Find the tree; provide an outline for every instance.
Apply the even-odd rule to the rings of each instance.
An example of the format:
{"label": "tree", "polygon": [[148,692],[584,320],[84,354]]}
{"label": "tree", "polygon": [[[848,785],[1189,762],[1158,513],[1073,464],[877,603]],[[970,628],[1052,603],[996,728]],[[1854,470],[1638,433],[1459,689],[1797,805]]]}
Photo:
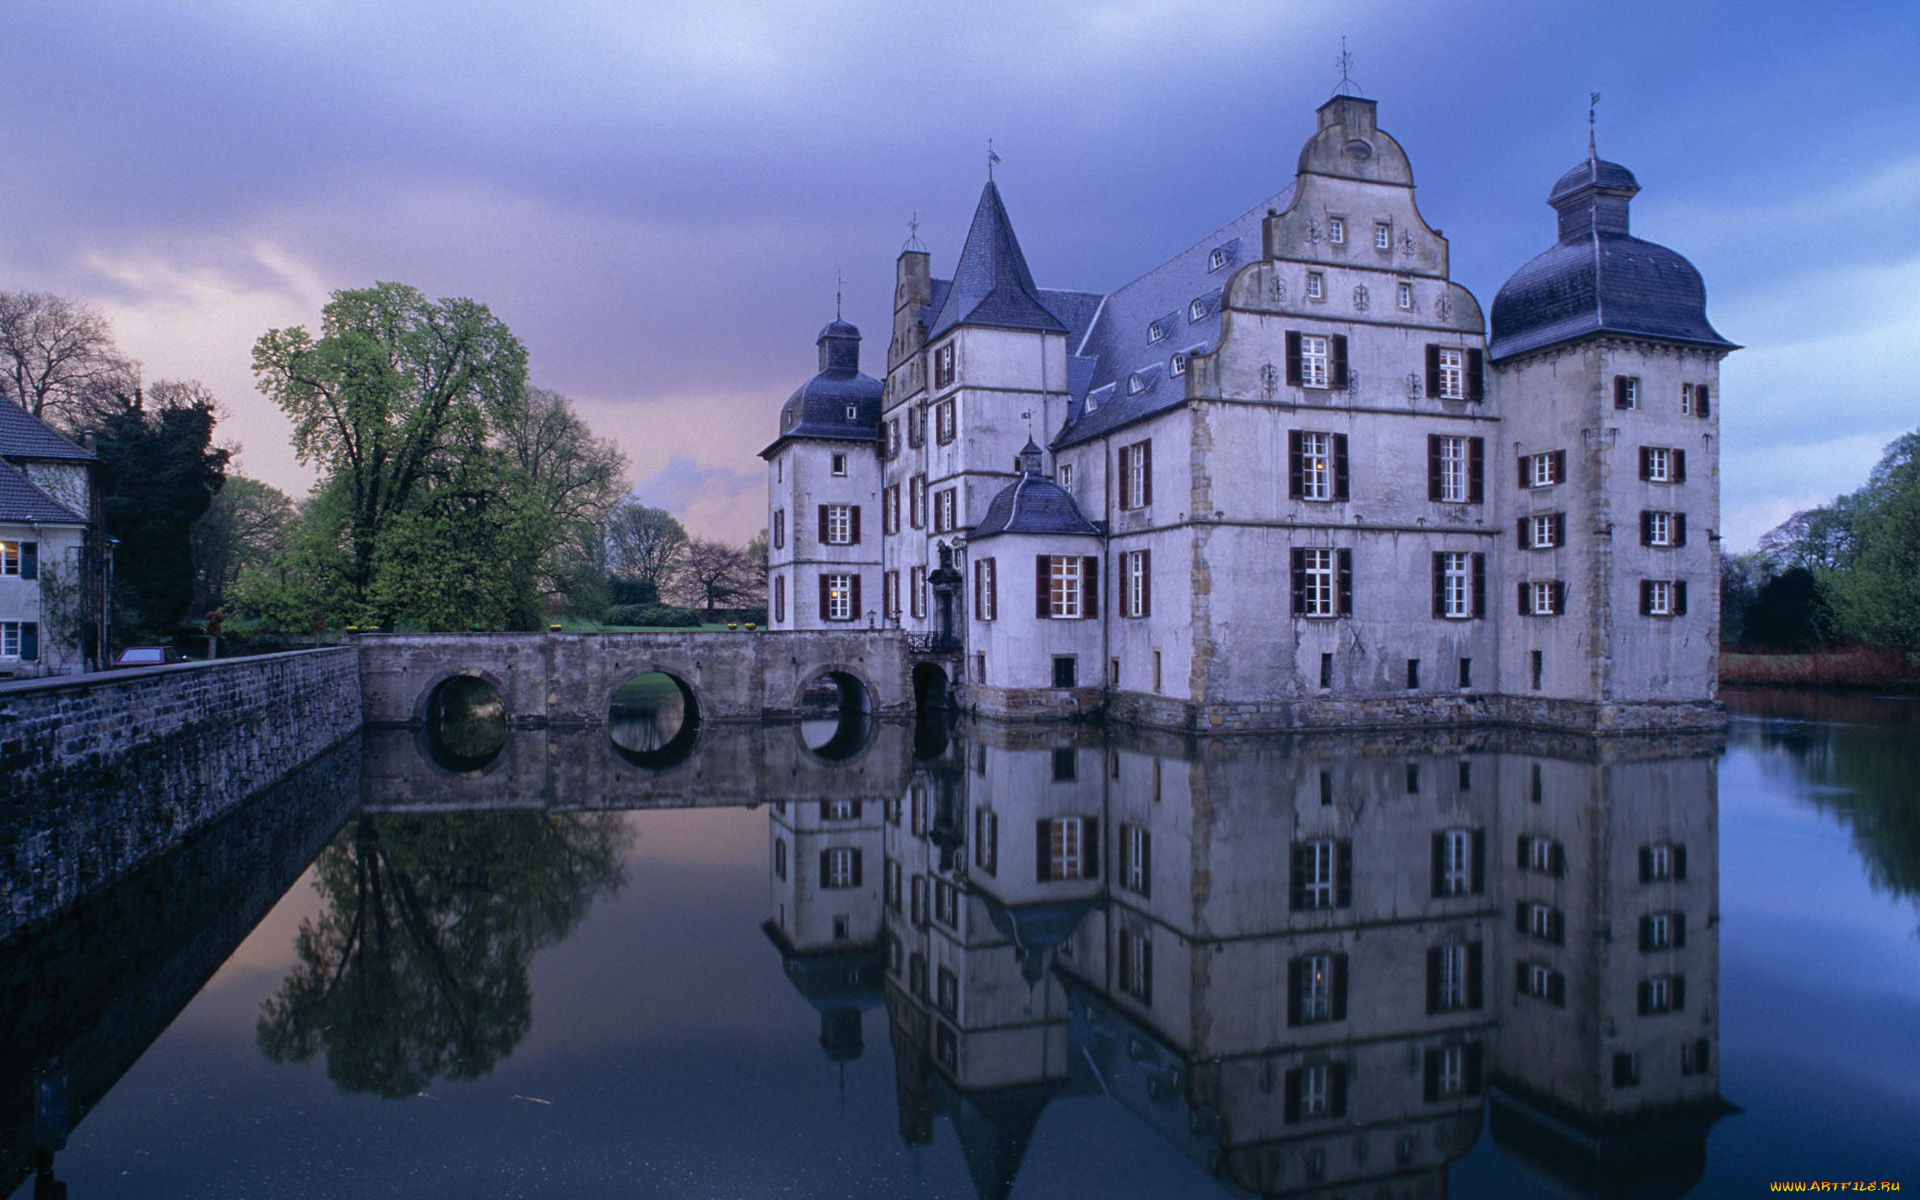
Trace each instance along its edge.
{"label": "tree", "polygon": [[190,534],[195,580],[194,608],[203,613],[224,609],[228,592],[246,569],[265,567],[274,554],[284,549],[284,527],[296,516],[294,503],[286,494],[265,483],[240,475],[230,475],[206,512],[191,527]]}
{"label": "tree", "polygon": [[618,504],[606,522],[608,571],[614,578],[638,586],[638,593],[615,596],[620,603],[655,603],[672,589],[686,558],[688,535],[680,523],[663,509],[651,507],[630,498]]}
{"label": "tree", "polygon": [[211,446],[216,417],[214,399],[201,384],[159,382],[134,396],[133,403],[105,418],[97,441],[106,531],[115,540],[113,604],[120,644],[166,637],[185,615],[195,595],[191,529],[223,487],[229,451]]}
{"label": "tree", "polygon": [[98,311],[59,296],[25,292],[0,292],[0,390],[35,416],[72,431],[94,427],[132,395],[138,384],[138,369],[120,355],[113,345],[109,323]]}
{"label": "tree", "polygon": [[1902,436],[1890,445],[1865,486],[1832,506],[1847,528],[1843,552],[1816,572],[1822,594],[1831,608],[1836,629],[1843,637],[1920,652],[1920,431]]}
{"label": "tree", "polygon": [[548,516],[549,537],[538,563],[544,589],[565,593],[576,609],[603,606],[598,595],[604,591],[604,554],[596,549],[597,530],[627,490],[625,457],[611,440],[597,439],[573,410],[570,400],[558,392],[529,387],[519,415],[506,423],[501,440],[512,461],[525,473]]}
{"label": "tree", "polygon": [[754,578],[744,550],[720,542],[694,537],[687,544],[685,562],[681,575],[681,589],[691,605],[703,606],[710,612],[756,596],[752,590]]}
{"label": "tree", "polygon": [[[461,539],[479,529],[475,522],[498,517],[519,536],[532,533],[524,506],[535,490],[525,471],[510,462],[498,444],[524,415],[526,348],[481,304],[464,298],[429,302],[414,288],[385,282],[368,289],[336,292],[324,310],[320,338],[299,327],[267,331],[254,346],[254,367],[260,387],[294,422],[293,444],[302,461],[321,465],[328,501],[312,514],[334,525],[302,543],[307,552],[322,554],[291,574],[306,578],[330,619],[378,626],[409,620],[461,628],[484,614],[454,611],[460,597],[438,597],[431,617],[410,606],[427,595],[404,576],[424,569],[435,580],[459,579],[467,594],[500,600],[507,574],[528,569],[517,554],[499,562],[479,559]],[[505,488],[514,494],[495,503],[475,490]],[[525,621],[524,595],[503,606]],[[456,552],[456,561],[427,561],[435,550]],[[429,528],[436,519],[455,522],[441,529]]]}

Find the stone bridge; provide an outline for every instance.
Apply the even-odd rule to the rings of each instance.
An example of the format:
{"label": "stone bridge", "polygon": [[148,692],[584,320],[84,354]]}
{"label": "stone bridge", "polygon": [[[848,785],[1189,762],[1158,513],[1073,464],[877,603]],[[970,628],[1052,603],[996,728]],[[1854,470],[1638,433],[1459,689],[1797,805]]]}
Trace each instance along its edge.
{"label": "stone bridge", "polygon": [[905,636],[897,631],[851,630],[844,632],[699,631],[634,633],[359,634],[364,724],[373,727],[421,724],[435,687],[454,675],[483,678],[500,694],[510,728],[605,725],[613,693],[639,675],[658,672],[674,679],[700,722],[754,721],[791,716],[801,710],[801,693],[810,680],[825,672],[842,684],[857,683],[863,707],[872,717],[910,716],[916,709],[916,686],[945,688],[948,680],[932,664],[915,665]]}

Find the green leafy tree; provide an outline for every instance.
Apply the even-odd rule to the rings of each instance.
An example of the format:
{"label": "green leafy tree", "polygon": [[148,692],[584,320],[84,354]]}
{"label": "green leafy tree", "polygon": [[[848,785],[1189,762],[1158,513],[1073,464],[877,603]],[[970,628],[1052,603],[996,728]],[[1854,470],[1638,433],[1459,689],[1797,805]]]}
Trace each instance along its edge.
{"label": "green leafy tree", "polygon": [[229,451],[211,446],[217,411],[211,395],[200,384],[157,382],[104,420],[97,439],[103,510],[108,535],[115,538],[113,600],[117,639],[122,645],[168,637],[187,612],[195,594],[191,530],[223,487]]}
{"label": "green leafy tree", "polygon": [[343,1089],[397,1099],[416,1095],[437,1078],[464,1080],[486,1075],[531,1028],[532,990],[527,973],[535,950],[565,938],[598,898],[613,894],[624,882],[621,860],[632,839],[629,827],[615,814],[516,812],[437,816],[365,816],[350,823],[316,861],[315,886],[326,908],[303,922],[295,940],[297,963],[276,993],[264,1003],[257,1023],[257,1044],[272,1062],[304,1062],[324,1053],[329,1076]]}
{"label": "green leafy tree", "polygon": [[1906,434],[1890,445],[1865,486],[1833,506],[1845,523],[1844,551],[1817,573],[1823,596],[1831,608],[1836,629],[1844,636],[1867,643],[1893,646],[1920,653],[1920,432]]}
{"label": "green leafy tree", "polygon": [[296,513],[293,501],[284,493],[263,482],[242,475],[230,475],[206,512],[191,527],[190,536],[195,576],[194,608],[202,613],[220,610],[228,603],[228,593],[245,569],[265,567],[285,546],[285,529]]}

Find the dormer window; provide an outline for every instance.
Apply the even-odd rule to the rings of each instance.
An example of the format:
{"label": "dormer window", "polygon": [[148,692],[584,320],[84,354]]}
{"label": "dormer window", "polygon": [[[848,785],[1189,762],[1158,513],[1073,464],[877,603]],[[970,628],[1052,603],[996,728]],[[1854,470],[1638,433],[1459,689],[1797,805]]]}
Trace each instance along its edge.
{"label": "dormer window", "polygon": [[1320,300],[1324,298],[1325,289],[1324,272],[1308,272],[1306,278],[1306,295],[1309,300]]}
{"label": "dormer window", "polygon": [[1137,394],[1145,390],[1146,383],[1142,373],[1133,373],[1128,380],[1128,395]]}
{"label": "dormer window", "polygon": [[1346,235],[1346,227],[1344,217],[1328,217],[1328,233],[1330,243],[1340,245],[1345,243]]}
{"label": "dormer window", "polygon": [[1177,377],[1182,376],[1186,373],[1188,356],[1187,352],[1177,352],[1172,357],[1169,364],[1169,372],[1171,376]]}
{"label": "dormer window", "polygon": [[1151,344],[1163,339],[1166,335],[1166,331],[1161,322],[1156,320],[1149,323],[1147,331],[1147,342]]}
{"label": "dormer window", "polygon": [[1208,272],[1216,271],[1227,265],[1229,261],[1228,250],[1224,247],[1216,247],[1209,253]]}
{"label": "dormer window", "polygon": [[1207,305],[1204,298],[1197,298],[1189,305],[1188,318],[1190,322],[1196,322],[1204,319],[1207,314]]}
{"label": "dormer window", "polygon": [[1375,249],[1390,250],[1393,244],[1393,234],[1391,221],[1375,221]]}
{"label": "dormer window", "polygon": [[847,421],[856,421],[858,418],[858,410],[856,405],[847,405],[845,409],[845,413]]}

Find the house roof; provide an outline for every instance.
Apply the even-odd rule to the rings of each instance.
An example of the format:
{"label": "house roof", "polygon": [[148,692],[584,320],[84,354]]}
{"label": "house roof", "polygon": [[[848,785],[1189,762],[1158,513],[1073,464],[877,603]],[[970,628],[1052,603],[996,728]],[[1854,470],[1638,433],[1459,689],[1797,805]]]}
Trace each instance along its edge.
{"label": "house roof", "polygon": [[0,402],[0,457],[18,459],[91,461],[96,455],[75,444],[14,402]]}
{"label": "house roof", "polygon": [[1069,327],[1044,302],[1023,255],[995,184],[990,179],[983,190],[950,286],[928,329],[930,340],[961,324],[1064,333]]}
{"label": "house roof", "polygon": [[837,318],[822,329],[815,343],[820,347],[820,370],[791,394],[781,409],[779,436],[760,453],[765,458],[790,437],[870,443],[877,440],[883,387],[881,381],[858,371],[860,332],[855,326]]}
{"label": "house roof", "polygon": [[1023,466],[1022,476],[993,497],[983,519],[969,534],[970,541],[1005,533],[1080,535],[1098,535],[1099,527],[1085,517],[1070,494],[1040,474],[1042,453],[1030,439],[1020,455]]}
{"label": "house roof", "polygon": [[0,460],[0,521],[22,523],[86,524],[86,519],[63,506],[36,485],[16,465]]}

